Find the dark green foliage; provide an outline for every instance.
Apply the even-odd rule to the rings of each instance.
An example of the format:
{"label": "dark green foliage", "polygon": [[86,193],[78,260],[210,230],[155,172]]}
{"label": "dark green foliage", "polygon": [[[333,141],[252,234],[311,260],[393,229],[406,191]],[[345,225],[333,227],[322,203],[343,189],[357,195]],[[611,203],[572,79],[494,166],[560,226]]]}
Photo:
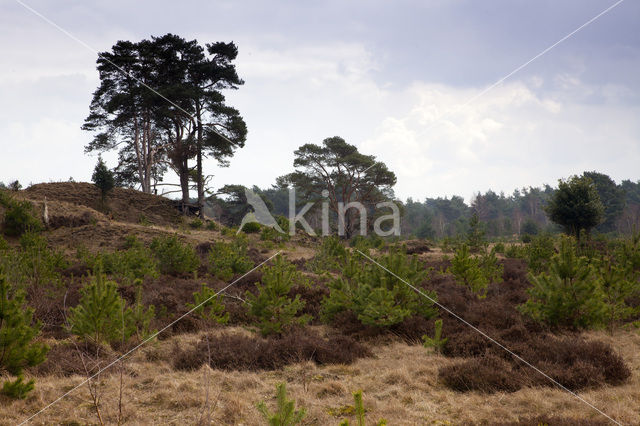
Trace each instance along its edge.
{"label": "dark green foliage", "polygon": [[25,383],[24,378],[21,373],[14,381],[4,381],[2,388],[1,393],[11,398],[18,399],[23,399],[34,389],[35,385],[35,381],[32,379]]}
{"label": "dark green foliage", "polygon": [[604,218],[602,223],[597,226],[597,230],[603,232],[611,232],[616,230],[616,223],[623,212],[626,202],[625,192],[623,188],[615,183],[608,175],[592,171],[590,172],[584,172],[583,176],[592,180],[604,208]]}
{"label": "dark green foliage", "polygon": [[306,283],[303,276],[296,270],[295,266],[286,261],[280,254],[275,260],[273,266],[265,267],[261,283],[256,284],[257,294],[246,292],[246,301],[249,306],[249,313],[256,318],[258,327],[263,335],[281,334],[295,324],[306,324],[310,319],[308,315],[298,315],[305,303],[298,294],[292,299],[289,294],[294,285]]}
{"label": "dark green foliage", "polygon": [[206,229],[210,231],[215,231],[219,230],[219,226],[213,221],[208,221],[206,225]]}
{"label": "dark green foliage", "polygon": [[104,162],[100,156],[98,162],[95,167],[92,177],[93,182],[96,186],[100,190],[102,199],[104,200],[109,192],[114,188],[115,182],[113,173],[109,170]]}
{"label": "dark green foliage", "polygon": [[202,228],[204,224],[202,220],[198,218],[194,219],[189,223],[189,226],[193,229],[200,229]]}
{"label": "dark green foliage", "polygon": [[242,228],[242,232],[247,233],[245,234],[257,233],[261,231],[262,227],[258,222],[247,222]]}
{"label": "dark green foliage", "polygon": [[539,273],[543,271],[547,270],[551,257],[555,254],[554,238],[549,233],[543,233],[532,238],[526,249],[527,251],[527,259],[529,268],[535,273]]}
{"label": "dark green foliage", "polygon": [[522,230],[520,231],[524,234],[527,234],[531,236],[537,235],[539,232],[539,225],[534,221],[530,219],[527,219],[522,226]]}
{"label": "dark green foliage", "polygon": [[386,270],[368,260],[357,261],[349,256],[343,265],[341,277],[333,280],[329,285],[331,295],[323,300],[323,308],[322,315],[324,319],[330,321],[338,314],[345,311],[350,311],[355,314],[362,324],[383,327],[401,323],[405,318],[415,315],[420,315],[431,319],[437,312],[433,302],[437,296],[433,291],[422,290],[428,297],[417,293],[396,276],[415,286],[419,286],[426,277],[427,271],[423,266],[419,264],[415,256],[410,257],[399,251],[393,251],[377,260]]}
{"label": "dark green foliage", "polygon": [[485,237],[485,231],[483,225],[479,220],[478,215],[474,212],[471,217],[469,223],[469,229],[467,233],[467,243],[471,252],[477,252],[486,244]]}
{"label": "dark green foliage", "polygon": [[34,214],[33,207],[31,203],[27,201],[19,201],[14,199],[5,192],[0,190],[0,205],[6,209],[4,215],[4,222],[2,226],[3,233],[8,236],[19,236],[28,231],[38,232],[42,230],[43,226],[41,222]]}
{"label": "dark green foliage", "polygon": [[88,284],[81,289],[81,301],[76,307],[70,308],[69,323],[70,332],[95,343],[113,343],[127,339],[136,332],[135,322],[131,308],[125,308],[125,302],[120,296],[117,290],[117,282],[107,280],[99,266]]}
{"label": "dark green foliage", "polygon": [[215,291],[207,286],[203,283],[200,291],[193,293],[194,300],[194,304],[187,304],[187,306],[190,310],[195,308],[194,313],[205,319],[221,324],[226,324],[229,320],[229,313],[225,311],[225,307],[220,301]]}
{"label": "dark green foliage", "polygon": [[423,336],[423,347],[432,347],[437,353],[441,353],[445,345],[448,340],[447,338],[442,338],[442,332],[443,320],[439,319],[435,321],[435,328],[434,337],[432,338],[426,335]]}
{"label": "dark green foliage", "polygon": [[141,340],[147,339],[147,338],[155,333],[155,330],[151,330],[151,324],[155,316],[155,306],[152,305],[145,307],[142,302],[143,283],[141,279],[137,279],[133,282],[136,288],[136,294],[135,303],[132,309],[132,316],[136,331],[137,337]]}
{"label": "dark green foliage", "polygon": [[261,232],[261,240],[266,241],[272,241],[278,243],[290,240],[290,236],[284,228],[282,228],[286,233],[282,233],[272,227],[264,226]]}
{"label": "dark green foliage", "polygon": [[103,272],[116,278],[117,280],[131,284],[138,279],[143,280],[146,278],[157,278],[159,275],[159,262],[150,249],[144,246],[136,240],[132,240],[126,243],[128,247],[126,250],[100,253],[96,255],[92,255],[84,251],[79,251],[78,255],[81,259],[91,270],[95,270],[98,264],[102,265]]}
{"label": "dark green foliage", "polygon": [[309,263],[309,268],[316,273],[322,273],[338,269],[347,259],[348,251],[337,236],[329,236],[322,239],[318,252],[314,258]]}
{"label": "dark green foliage", "polygon": [[585,230],[588,233],[594,227],[601,223],[604,217],[604,208],[601,201],[593,181],[589,177],[584,177],[573,176],[567,181],[560,180],[558,189],[553,195],[549,201],[545,209],[551,221],[564,227],[566,233],[579,239],[581,230]]}
{"label": "dark green foliage", "polygon": [[209,263],[208,268],[210,273],[220,279],[227,281],[231,279],[236,274],[242,274],[250,270],[253,266],[253,262],[248,258],[246,241],[237,238],[234,242],[228,243],[221,241],[214,243],[209,253]]}
{"label": "dark green foliage", "polygon": [[633,270],[630,263],[624,262],[624,259],[619,261],[609,256],[595,261],[595,271],[599,279],[604,303],[606,304],[606,322],[611,333],[616,324],[640,312],[640,309],[629,305],[628,302],[631,298],[640,296],[640,283],[638,283],[638,275]]}
{"label": "dark green foliage", "polygon": [[485,297],[489,283],[498,281],[502,274],[502,268],[499,264],[494,250],[486,250],[481,256],[472,256],[467,245],[463,244],[456,252],[451,261],[451,265],[448,272],[453,274],[459,284],[464,285],[481,298]]}
{"label": "dark green foliage", "polygon": [[14,291],[0,271],[0,372],[5,372],[18,377],[14,382],[8,381],[3,384],[2,393],[12,397],[21,398],[25,397],[28,392],[33,389],[34,380],[24,383],[22,377],[23,368],[34,366],[43,362],[49,349],[46,345],[33,341],[40,331],[40,323],[33,323],[33,309],[25,307],[25,297],[23,291]]}
{"label": "dark green foliage", "polygon": [[191,245],[181,243],[175,235],[174,236],[154,238],[150,247],[159,262],[159,268],[161,273],[173,275],[181,275],[195,272],[199,266],[200,262],[198,257],[194,249]]}
{"label": "dark green foliage", "polygon": [[269,426],[292,426],[300,424],[306,415],[306,410],[303,408],[297,411],[296,409],[294,400],[288,400],[287,396],[286,385],[285,383],[280,383],[276,385],[277,392],[276,399],[277,401],[276,412],[270,413],[264,401],[261,402],[256,406]]}
{"label": "dark green foliage", "polygon": [[521,308],[524,313],[530,315],[533,319],[552,326],[565,326],[579,328],[601,326],[607,310],[597,278],[587,259],[576,255],[576,244],[571,238],[567,237],[562,239],[559,253],[552,257],[549,267],[549,271],[538,275],[528,274],[532,286],[528,291],[530,298]]}

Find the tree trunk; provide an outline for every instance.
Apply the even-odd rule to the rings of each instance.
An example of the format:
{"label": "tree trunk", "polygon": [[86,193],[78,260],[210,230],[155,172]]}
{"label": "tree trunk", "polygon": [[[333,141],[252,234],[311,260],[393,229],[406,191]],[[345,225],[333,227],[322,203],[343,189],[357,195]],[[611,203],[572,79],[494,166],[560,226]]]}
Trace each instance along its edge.
{"label": "tree trunk", "polygon": [[204,195],[204,182],[202,162],[202,152],[203,148],[202,143],[203,135],[203,131],[201,119],[201,108],[198,102],[196,105],[197,132],[196,149],[197,153],[196,157],[197,157],[197,205],[198,214],[201,218],[203,217]]}

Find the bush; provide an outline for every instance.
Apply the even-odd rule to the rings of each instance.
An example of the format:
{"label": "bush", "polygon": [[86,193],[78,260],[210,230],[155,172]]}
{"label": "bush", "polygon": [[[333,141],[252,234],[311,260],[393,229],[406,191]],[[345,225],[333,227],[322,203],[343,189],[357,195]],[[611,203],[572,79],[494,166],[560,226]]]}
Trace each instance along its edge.
{"label": "bush", "polygon": [[533,285],[528,291],[530,298],[521,308],[523,312],[540,322],[553,326],[567,326],[575,328],[594,327],[602,325],[606,310],[601,290],[593,271],[586,258],[576,256],[576,244],[570,237],[563,237],[559,253],[552,257],[548,273],[542,273],[538,275],[529,274],[529,280]]}
{"label": "bush", "polygon": [[4,234],[8,236],[20,236],[27,231],[38,232],[42,231],[43,226],[40,220],[35,217],[32,204],[27,201],[19,201],[14,199],[1,190],[0,192],[0,203],[5,209],[3,229]]}
{"label": "bush", "polygon": [[202,228],[204,224],[202,220],[198,218],[196,218],[190,222],[189,225],[192,229],[200,229]]}
{"label": "bush", "polygon": [[306,324],[311,319],[306,315],[298,315],[305,303],[298,294],[291,300],[289,294],[294,285],[304,282],[301,274],[296,270],[295,266],[286,261],[282,256],[278,255],[273,266],[265,267],[262,279],[262,284],[257,284],[257,296],[250,292],[246,292],[246,301],[249,306],[249,313],[256,318],[258,327],[263,335],[276,334],[281,334],[295,324]]}
{"label": "bush", "polygon": [[219,226],[213,221],[208,221],[206,225],[206,229],[210,231],[215,231],[219,230]]}
{"label": "bush", "polygon": [[118,280],[132,284],[136,279],[143,280],[146,278],[157,278],[159,275],[159,263],[151,250],[137,243],[133,243],[133,246],[126,250],[101,253],[93,257],[87,256],[83,259],[89,268],[95,270],[97,263],[101,264],[105,273],[112,275]]}
{"label": "bush", "polygon": [[257,233],[261,231],[262,227],[258,222],[248,222],[242,227],[242,231],[246,234]]}
{"label": "bush", "polygon": [[338,269],[346,260],[348,253],[347,249],[341,242],[339,238],[335,236],[329,236],[322,239],[318,252],[314,258],[308,263],[309,267],[313,272],[320,273]]}
{"label": "bush", "polygon": [[438,373],[438,378],[446,387],[460,392],[477,391],[489,393],[498,392],[514,392],[518,390],[522,387],[524,380],[517,372],[513,371],[511,365],[506,361],[494,355],[489,355],[484,357],[463,361],[440,369]]}
{"label": "bush", "polygon": [[113,172],[109,170],[101,157],[100,156],[96,165],[92,176],[92,180],[101,193],[101,198],[103,202],[107,194],[114,188],[115,184],[115,180]]}
{"label": "bush", "polygon": [[272,227],[266,226],[262,228],[261,235],[261,240],[266,241],[270,241],[274,242],[279,243],[290,240],[290,235],[286,233],[282,233]]}
{"label": "bush", "polygon": [[45,344],[33,342],[34,338],[38,335],[41,327],[40,323],[33,323],[33,309],[25,307],[25,294],[21,291],[13,291],[0,270],[0,320],[0,354],[0,371],[5,371],[18,378],[14,381],[5,381],[1,392],[13,398],[23,398],[34,388],[34,381],[23,382],[22,372],[24,368],[41,364],[44,360],[49,349]]}
{"label": "bush", "polygon": [[70,332],[95,344],[106,343],[110,344],[127,339],[137,331],[131,308],[125,308],[125,302],[120,296],[117,290],[117,283],[113,281],[107,281],[100,267],[98,267],[90,282],[81,289],[81,301],[75,308],[70,308],[69,323]]}
{"label": "bush", "polygon": [[218,242],[214,243],[209,252],[209,263],[208,268],[210,273],[221,280],[228,281],[236,274],[242,274],[248,271],[253,267],[253,262],[247,257],[246,241],[239,239],[232,243]]}
{"label": "bush", "polygon": [[158,260],[160,271],[165,274],[176,275],[186,274],[195,272],[199,266],[199,259],[193,247],[188,244],[183,244],[178,240],[177,236],[154,238],[151,245],[151,249]]}
{"label": "bush", "polygon": [[200,291],[193,293],[194,300],[194,304],[187,304],[187,306],[190,310],[195,308],[194,313],[207,320],[213,321],[219,324],[226,324],[229,320],[229,313],[225,312],[225,308],[223,304],[219,302],[216,292],[203,283]]}
{"label": "bush", "polygon": [[544,233],[532,238],[527,248],[527,257],[529,268],[535,273],[539,273],[548,269],[548,265],[552,256],[555,254],[554,239],[552,235],[547,233]]}
{"label": "bush", "polygon": [[432,306],[437,294],[431,291],[422,290],[428,297],[417,293],[397,276],[417,287],[426,278],[427,272],[423,266],[419,264],[415,256],[410,257],[399,251],[393,251],[377,260],[385,269],[367,260],[363,264],[348,256],[343,268],[343,276],[334,280],[329,284],[330,295],[323,300],[323,309],[322,316],[327,321],[331,321],[339,314],[346,311],[353,312],[362,324],[384,327],[400,323],[406,318],[415,315],[419,315],[430,318],[436,315],[437,309]]}
{"label": "bush", "polygon": [[[465,286],[475,294],[482,298],[486,296],[487,288],[491,278],[490,273],[494,272],[489,270],[489,273],[483,269],[482,260],[477,257],[471,256],[468,245],[464,244],[457,250],[451,261],[451,265],[447,272],[453,274],[458,284]],[[487,261],[487,267],[492,268],[488,259]]]}
{"label": "bush", "polygon": [[301,423],[306,415],[306,411],[304,408],[299,410],[295,410],[295,400],[287,400],[286,383],[280,383],[276,385],[277,393],[276,397],[277,403],[276,411],[274,413],[270,413],[264,401],[261,402],[256,406],[266,422],[272,426],[294,426]]}

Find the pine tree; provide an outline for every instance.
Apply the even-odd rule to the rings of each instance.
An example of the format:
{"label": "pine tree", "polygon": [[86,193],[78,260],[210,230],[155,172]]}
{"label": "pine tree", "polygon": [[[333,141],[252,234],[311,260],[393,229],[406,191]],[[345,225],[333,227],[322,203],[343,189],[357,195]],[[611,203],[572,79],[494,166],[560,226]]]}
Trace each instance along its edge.
{"label": "pine tree", "polygon": [[71,332],[85,339],[98,343],[111,343],[122,340],[124,334],[125,340],[136,332],[135,322],[131,308],[125,308],[125,302],[120,296],[117,290],[117,284],[113,281],[108,281],[102,272],[102,268],[99,264],[97,270],[89,283],[81,290],[82,296],[79,304],[74,308],[70,309],[69,323]]}
{"label": "pine tree", "polygon": [[432,338],[426,335],[423,336],[423,347],[433,347],[437,353],[441,353],[445,345],[449,338],[442,338],[442,334],[443,320],[439,319],[435,321],[435,330],[434,337]]}
{"label": "pine tree", "polygon": [[339,313],[345,311],[352,311],[363,324],[381,327],[387,327],[401,322],[406,318],[417,314],[429,319],[437,314],[432,301],[436,299],[436,293],[426,290],[421,291],[429,297],[417,293],[405,281],[417,287],[425,279],[427,272],[423,266],[419,264],[415,256],[410,257],[400,251],[394,251],[376,260],[383,268],[368,261],[364,264],[356,262],[348,256],[342,271],[343,276],[334,280],[329,285],[331,295],[323,300],[322,314],[324,319],[330,321]]}
{"label": "pine tree", "polygon": [[576,256],[576,242],[570,237],[563,237],[559,253],[552,258],[549,267],[549,272],[538,275],[529,274],[529,280],[533,285],[528,291],[530,298],[521,308],[524,313],[541,322],[553,326],[567,326],[576,328],[591,327],[602,325],[607,309],[599,283],[591,266],[586,258]]}
{"label": "pine tree", "polygon": [[481,298],[485,297],[490,278],[484,273],[479,259],[470,255],[469,247],[464,243],[456,252],[451,261],[451,265],[448,271],[453,274],[459,284],[467,286],[472,292]]}
{"label": "pine tree", "polygon": [[215,291],[207,286],[203,283],[200,291],[193,293],[194,300],[194,304],[186,304],[189,309],[195,309],[194,312],[201,317],[215,322],[219,324],[226,324],[229,320],[229,313],[225,311],[225,307],[219,300]]}
{"label": "pine tree", "polygon": [[287,399],[286,383],[281,383],[276,385],[277,393],[277,408],[274,413],[270,413],[264,401],[260,402],[257,407],[260,412],[269,425],[270,426],[293,426],[301,423],[306,415],[306,410],[303,408],[299,410],[295,410],[295,401]]}
{"label": "pine tree", "polygon": [[305,301],[301,300],[299,294],[293,299],[288,295],[295,284],[302,282],[302,277],[295,267],[279,255],[276,258],[273,266],[265,268],[261,284],[256,284],[258,291],[257,296],[250,292],[246,292],[246,299],[249,306],[249,312],[257,319],[262,335],[280,334],[294,324],[306,324],[309,320],[308,315],[298,315],[299,311],[304,307]]}
{"label": "pine tree", "polygon": [[606,304],[606,319],[609,330],[611,334],[616,323],[630,317],[640,311],[637,307],[629,306],[628,300],[640,293],[640,286],[637,282],[637,276],[634,274],[630,264],[622,262],[618,263],[610,257],[606,257],[596,261],[596,269],[600,283],[600,287]]}
{"label": "pine tree", "polygon": [[92,180],[96,186],[100,189],[101,193],[101,198],[103,202],[110,191],[114,188],[115,184],[113,173],[109,170],[101,157],[100,156],[96,165],[92,176]]}
{"label": "pine tree", "polygon": [[8,381],[3,384],[2,393],[12,397],[24,398],[34,386],[34,379],[24,383],[22,373],[23,368],[37,365],[43,362],[49,349],[46,345],[32,341],[40,332],[40,323],[33,323],[33,309],[24,307],[24,293],[20,291],[13,292],[4,276],[0,272],[0,371],[5,371],[18,378],[14,381]]}

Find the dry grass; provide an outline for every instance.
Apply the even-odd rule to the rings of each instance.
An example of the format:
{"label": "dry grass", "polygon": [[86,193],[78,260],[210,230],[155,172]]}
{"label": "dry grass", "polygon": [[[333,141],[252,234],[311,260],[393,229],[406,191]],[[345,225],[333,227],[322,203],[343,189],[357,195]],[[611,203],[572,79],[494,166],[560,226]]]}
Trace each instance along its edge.
{"label": "dry grass", "polygon": [[[255,404],[261,400],[272,402],[276,383],[286,381],[290,395],[309,411],[304,424],[331,425],[349,416],[352,401],[351,392],[362,388],[369,421],[385,418],[391,424],[459,424],[467,422],[490,424],[549,414],[560,417],[590,419],[605,419],[592,409],[562,390],[550,388],[526,388],[513,393],[498,393],[489,395],[473,392],[461,394],[449,390],[437,381],[438,369],[455,361],[434,354],[420,346],[396,343],[373,348],[374,358],[360,359],[351,365],[317,366],[311,363],[294,364],[275,371],[259,372],[211,371],[211,405],[215,407],[212,418],[215,424],[262,424]],[[200,416],[205,396],[203,369],[191,372],[177,372],[170,365],[171,349],[176,341],[183,346],[201,339],[199,334],[172,337],[165,341],[149,344],[127,361],[124,395],[124,409],[126,424],[195,424]],[[620,331],[612,337],[600,332],[590,333],[591,337],[606,341],[619,351],[632,369],[632,378],[622,386],[601,388],[584,392],[581,396],[624,424],[640,424],[640,336],[635,332]],[[67,377],[38,377],[35,391],[25,401],[0,401],[0,424],[14,424],[34,413],[85,379],[81,376]],[[33,424],[97,424],[87,387],[82,386],[34,419]],[[103,415],[107,423],[114,423],[117,414],[118,374],[104,374],[100,379]],[[225,331],[246,334],[246,330],[230,327]]]}

